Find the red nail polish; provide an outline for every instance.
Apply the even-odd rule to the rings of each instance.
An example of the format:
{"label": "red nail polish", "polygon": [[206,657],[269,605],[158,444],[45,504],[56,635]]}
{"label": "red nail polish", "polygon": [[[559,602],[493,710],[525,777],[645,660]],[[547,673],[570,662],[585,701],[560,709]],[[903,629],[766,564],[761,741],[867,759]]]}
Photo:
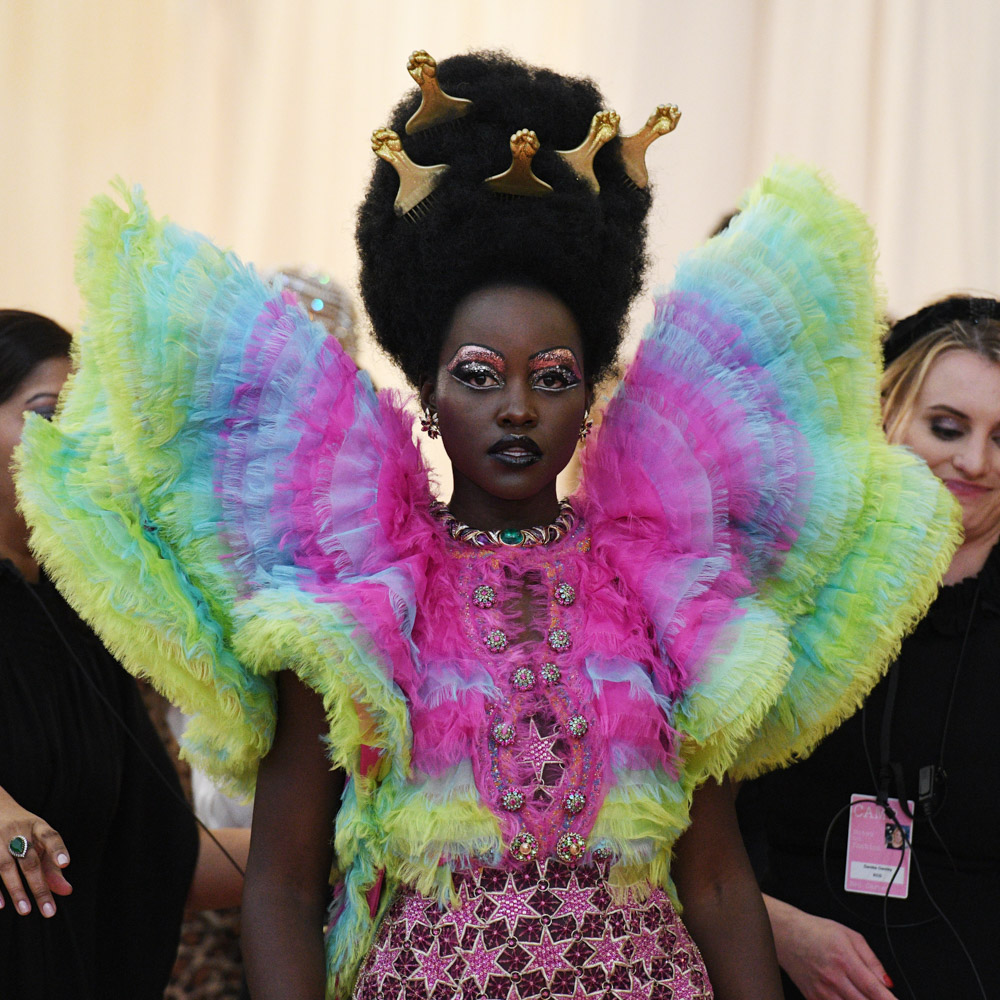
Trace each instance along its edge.
{"label": "red nail polish", "polygon": [[883,980],[887,988],[892,989],[894,985],[889,975],[884,973],[883,976]]}

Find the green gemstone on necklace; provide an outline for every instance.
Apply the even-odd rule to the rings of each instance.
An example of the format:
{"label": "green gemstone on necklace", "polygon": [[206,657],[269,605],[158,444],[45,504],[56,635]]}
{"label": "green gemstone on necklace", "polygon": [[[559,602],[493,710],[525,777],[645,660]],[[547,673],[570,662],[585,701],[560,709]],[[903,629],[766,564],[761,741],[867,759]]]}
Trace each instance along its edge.
{"label": "green gemstone on necklace", "polygon": [[523,537],[523,533],[521,529],[504,529],[499,533],[499,537],[502,542],[507,545],[515,545],[520,543]]}

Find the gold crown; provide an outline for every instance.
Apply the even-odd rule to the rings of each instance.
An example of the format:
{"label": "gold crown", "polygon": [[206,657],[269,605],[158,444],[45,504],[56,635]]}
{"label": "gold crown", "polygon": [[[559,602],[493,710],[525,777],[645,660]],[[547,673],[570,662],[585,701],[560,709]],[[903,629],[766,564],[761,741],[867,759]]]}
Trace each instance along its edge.
{"label": "gold crown", "polygon": [[[372,146],[375,153],[393,166],[399,177],[399,188],[394,204],[396,214],[412,217],[426,211],[426,203],[449,168],[447,164],[424,166],[414,163],[403,149],[399,134],[382,127],[373,133]],[[464,117],[474,106],[471,100],[452,97],[443,91],[437,78],[437,63],[425,50],[417,50],[411,54],[406,68],[421,89],[421,105],[406,123],[406,134],[413,134]],[[530,197],[543,197],[552,194],[553,188],[534,174],[531,162],[541,145],[534,131],[523,127],[510,138],[512,161],[509,169],[485,179],[484,184],[499,194]],[[675,105],[660,105],[638,132],[621,138],[621,155],[627,178],[639,189],[649,184],[645,156],[649,144],[674,130],[681,116]],[[601,188],[593,169],[594,157],[604,145],[619,134],[620,116],[612,109],[595,113],[587,137],[575,149],[555,151],[591,189],[596,196]]]}

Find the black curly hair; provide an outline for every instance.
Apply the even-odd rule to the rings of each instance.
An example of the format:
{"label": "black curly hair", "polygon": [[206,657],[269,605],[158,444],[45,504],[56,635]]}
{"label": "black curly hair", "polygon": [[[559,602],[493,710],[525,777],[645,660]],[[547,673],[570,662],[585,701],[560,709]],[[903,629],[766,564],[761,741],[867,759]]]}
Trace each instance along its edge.
{"label": "black curly hair", "polygon": [[[420,165],[448,164],[450,168],[418,218],[397,217],[392,209],[399,181],[393,166],[379,159],[359,211],[356,235],[361,260],[360,289],[378,341],[415,386],[437,369],[439,352],[457,305],[473,291],[493,285],[520,284],[546,289],[569,307],[581,329],[587,378],[597,381],[612,367],[623,335],[628,307],[640,289],[647,261],[645,221],[651,199],[648,188],[638,189],[626,179],[617,138],[606,144],[593,161],[601,192],[597,196],[554,151],[576,148],[587,135],[593,115],[607,106],[593,82],[526,65],[503,53],[479,52],[443,59],[436,71],[445,93],[474,101],[472,111],[463,119],[408,136],[404,126],[421,101],[416,88],[393,109],[390,127],[399,134],[408,157]],[[542,144],[531,165],[536,174],[555,188],[549,197],[498,196],[482,182],[511,165],[510,136],[522,127],[534,130]]]}

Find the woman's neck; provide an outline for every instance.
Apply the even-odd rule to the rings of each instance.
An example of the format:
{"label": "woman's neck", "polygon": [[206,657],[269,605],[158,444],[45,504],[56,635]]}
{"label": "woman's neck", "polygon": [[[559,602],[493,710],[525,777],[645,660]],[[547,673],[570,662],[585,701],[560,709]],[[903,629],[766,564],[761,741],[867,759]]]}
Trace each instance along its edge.
{"label": "woman's neck", "polygon": [[448,507],[453,517],[469,526],[486,531],[543,526],[555,521],[560,511],[555,485],[530,498],[510,500],[494,496],[479,489],[460,482],[457,478]]}
{"label": "woman's neck", "polygon": [[997,535],[991,535],[965,541],[956,552],[947,570],[944,575],[943,582],[947,585],[955,584],[966,578],[978,576],[998,540]]}
{"label": "woman's neck", "polygon": [[0,517],[0,560],[9,560],[28,581],[34,583],[39,579],[39,566],[28,546],[28,529],[21,515],[16,510],[4,511],[5,516]]}

